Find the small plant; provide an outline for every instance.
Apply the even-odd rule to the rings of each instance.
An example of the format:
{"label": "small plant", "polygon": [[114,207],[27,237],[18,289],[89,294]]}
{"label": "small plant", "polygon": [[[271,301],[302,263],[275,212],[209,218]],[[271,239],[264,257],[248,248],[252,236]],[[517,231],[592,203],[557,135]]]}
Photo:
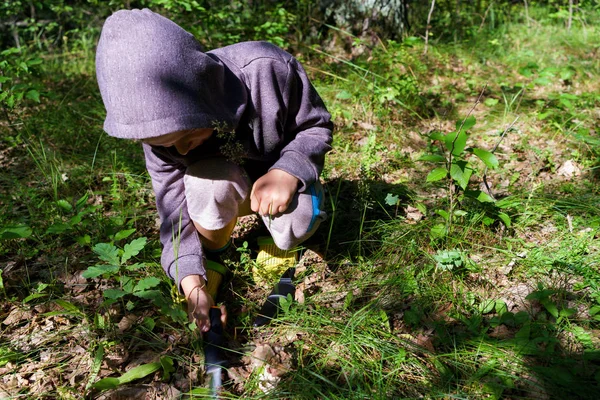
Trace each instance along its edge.
{"label": "small plant", "polygon": [[[141,252],[147,244],[147,237],[141,237],[131,241],[120,248],[111,243],[98,243],[92,249],[103,263],[89,267],[82,275],[85,279],[89,279],[101,277],[105,279],[116,279],[119,283],[118,287],[110,288],[103,291],[105,299],[104,305],[109,305],[119,301],[127,300],[124,304],[126,309],[131,312],[136,306],[136,299],[150,300],[155,305],[160,308],[164,315],[170,316],[175,321],[183,323],[187,322],[187,315],[181,307],[173,307],[172,300],[165,296],[159,288],[162,282],[159,278],[152,276],[140,277],[135,274],[144,269],[146,264],[138,262],[131,264],[130,260]],[[132,230],[119,231],[115,236],[115,240],[121,240],[132,234]]]}
{"label": "small plant", "polygon": [[[87,193],[86,193],[76,201],[75,206],[73,206],[67,199],[60,199],[56,201],[56,206],[61,212],[65,214],[65,217],[60,219],[60,222],[55,222],[46,229],[46,235],[53,234],[61,235],[66,232],[70,232],[77,233],[82,230],[87,231],[86,227],[90,225],[92,222],[88,217],[96,212],[101,207],[98,205],[88,205],[87,201],[89,197]],[[92,239],[88,233],[83,233],[80,235],[75,237],[76,242],[82,245],[89,245]]]}
{"label": "small plant", "polygon": [[436,266],[439,270],[446,271],[450,271],[461,268],[464,268],[466,264],[465,256],[463,252],[459,250],[444,250],[439,252],[435,255],[433,257],[436,262]]}
{"label": "small plant", "polygon": [[[432,227],[431,232],[432,237],[445,237],[451,230],[455,218],[468,214],[463,210],[457,209],[457,204],[459,204],[466,198],[474,199],[479,203],[494,203],[495,199],[489,194],[473,186],[471,179],[477,168],[473,160],[478,159],[484,164],[485,170],[497,168],[499,164],[498,160],[492,152],[479,148],[467,147],[468,131],[476,125],[476,118],[468,115],[464,120],[456,122],[456,130],[447,134],[437,131],[430,134],[429,138],[433,145],[436,141],[439,145],[435,148],[440,150],[421,156],[420,160],[440,165],[431,170],[426,179],[427,182],[447,181],[449,204],[449,210],[436,210],[436,213],[444,218],[446,224],[439,224]],[[509,226],[511,221],[507,214],[495,210],[495,216]],[[485,172],[483,174],[485,183]]]}

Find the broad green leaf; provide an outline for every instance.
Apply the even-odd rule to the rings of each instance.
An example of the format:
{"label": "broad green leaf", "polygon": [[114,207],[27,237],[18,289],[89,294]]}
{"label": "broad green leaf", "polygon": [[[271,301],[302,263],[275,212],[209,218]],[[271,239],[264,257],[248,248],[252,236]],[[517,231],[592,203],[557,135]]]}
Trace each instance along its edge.
{"label": "broad green leaf", "polygon": [[48,296],[47,294],[43,293],[33,293],[23,299],[23,304],[25,304],[35,299],[36,299]]}
{"label": "broad green leaf", "polygon": [[29,66],[38,65],[42,63],[42,59],[38,58],[34,58],[27,61],[27,63]]}
{"label": "broad green leaf", "polygon": [[574,107],[572,102],[568,99],[566,98],[562,98],[562,96],[559,100],[559,103],[563,105],[566,108],[570,110]]}
{"label": "broad green leaf", "polygon": [[33,90],[33,89],[27,92],[25,96],[28,99],[35,101],[39,103],[40,101],[40,94],[37,90]]}
{"label": "broad green leaf", "polygon": [[556,293],[556,290],[550,289],[539,289],[529,294],[524,298],[527,300],[538,300],[540,301],[548,298]]}
{"label": "broad green leaf", "polygon": [[105,390],[117,388],[120,384],[120,382],[118,378],[114,378],[110,377],[108,378],[104,378],[92,385],[93,388],[101,390]]}
{"label": "broad green leaf", "polygon": [[76,203],[76,208],[79,209],[83,207],[86,204],[89,197],[87,193],[86,193],[78,199]]}
{"label": "broad green leaf", "polygon": [[7,49],[2,51],[0,54],[6,56],[12,55],[13,54],[17,54],[21,52],[21,48],[13,47],[11,47]]}
{"label": "broad green leaf", "polygon": [[518,339],[524,340],[528,340],[530,336],[531,329],[531,325],[528,323],[527,323],[515,334],[515,338]]}
{"label": "broad green leaf", "polygon": [[161,280],[155,277],[146,277],[139,281],[135,287],[134,292],[146,291],[147,290],[157,286],[161,283]]}
{"label": "broad green leaf", "polygon": [[450,175],[458,184],[464,191],[469,183],[469,180],[473,172],[471,168],[467,166],[467,163],[463,161],[459,161],[451,165],[450,171]]}
{"label": "broad green leaf", "polygon": [[149,290],[139,291],[132,293],[136,296],[140,298],[152,300],[154,301],[159,300],[162,296],[162,294],[160,290],[154,290],[153,289]]}
{"label": "broad green leaf", "polygon": [[46,234],[60,234],[65,232],[73,228],[69,225],[64,223],[57,223],[52,225],[46,230]]}
{"label": "broad green leaf", "polygon": [[545,86],[550,85],[553,81],[547,77],[543,76],[544,77],[540,77],[534,80],[534,84],[539,85]]}
{"label": "broad green leaf", "polygon": [[562,69],[560,72],[560,79],[565,80],[569,80],[574,76],[575,72],[573,69]]}
{"label": "broad green leaf", "polygon": [[446,158],[442,155],[434,154],[426,154],[419,157],[418,161],[438,162],[446,162]]}
{"label": "broad green leaf", "polygon": [[445,138],[445,145],[448,151],[451,151],[454,156],[460,155],[464,150],[466,146],[467,135],[463,129],[459,133],[455,132],[449,133]]}
{"label": "broad green leaf", "polygon": [[69,221],[69,225],[72,226],[79,224],[82,221],[83,215],[81,212],[76,215],[72,217]]}
{"label": "broad green leaf", "polygon": [[561,310],[560,309],[559,315],[562,317],[569,317],[576,313],[576,310],[571,308],[565,308]]}
{"label": "broad green leaf", "polygon": [[2,275],[2,270],[0,270],[0,291],[4,291],[4,287]]}
{"label": "broad green leaf", "polygon": [[82,276],[87,279],[94,278],[106,274],[116,274],[119,270],[119,266],[115,265],[96,265],[90,267],[82,273]]}
{"label": "broad green leaf", "polygon": [[497,201],[496,206],[501,209],[511,208],[516,207],[521,207],[523,203],[521,198],[513,197],[514,196],[509,196]]}
{"label": "broad green leaf", "polygon": [[114,237],[114,240],[117,241],[124,239],[128,237],[136,231],[136,229],[130,229],[126,230],[122,230],[116,233]]}
{"label": "broad green leaf", "polygon": [[156,325],[156,323],[153,319],[149,317],[145,317],[142,323],[142,325],[146,327],[148,330],[152,331]]}
{"label": "broad green leaf", "polygon": [[86,383],[85,389],[86,391],[90,389],[100,370],[104,356],[105,351],[103,345],[99,344],[95,354],[87,384]]}
{"label": "broad green leaf", "polygon": [[124,268],[129,271],[135,271],[139,269],[143,268],[147,265],[143,263],[136,263],[134,264],[128,265]]}
{"label": "broad green leaf", "polygon": [[438,131],[433,131],[429,136],[430,139],[434,141],[436,140],[440,141],[444,140],[445,136],[442,132]]}
{"label": "broad green leaf", "polygon": [[104,297],[108,299],[112,299],[114,300],[122,297],[126,295],[128,293],[120,289],[107,289],[103,291],[103,293]]}
{"label": "broad green leaf", "polygon": [[143,364],[136,367],[126,372],[118,378],[119,383],[123,384],[131,382],[135,380],[143,378],[155,372],[161,368],[161,362],[152,362],[154,363]]}
{"label": "broad green leaf", "polygon": [[0,229],[0,239],[9,239],[26,238],[32,235],[33,231],[29,226],[23,225],[6,227]]}
{"label": "broad green leaf", "polygon": [[57,202],[57,205],[61,208],[66,211],[71,211],[73,207],[72,206],[68,201],[63,199],[59,199]]}
{"label": "broad green leaf", "polygon": [[433,238],[442,238],[446,236],[447,234],[446,225],[442,224],[438,224],[434,226],[433,226],[430,231],[430,236]]}
{"label": "broad green leaf", "polygon": [[345,90],[341,90],[336,96],[336,99],[345,100],[351,99],[352,98],[352,94],[349,92]]}
{"label": "broad green leaf", "polygon": [[124,251],[121,259],[121,263],[124,263],[132,257],[136,256],[145,246],[147,242],[147,237],[141,237],[136,239],[135,239],[129,243],[124,246]]}
{"label": "broad green leaf", "polygon": [[[494,203],[495,201],[491,196],[484,192],[480,190],[467,190],[466,189],[465,194],[467,197],[475,199],[482,203]],[[491,222],[493,223],[493,219]]]}
{"label": "broad green leaf", "polygon": [[135,283],[132,277],[130,276],[124,275],[120,277],[121,288],[128,293],[133,293],[133,288],[134,290]]}
{"label": "broad green leaf", "polygon": [[398,204],[399,200],[399,196],[388,193],[385,199],[386,204],[390,206],[394,206]]}
{"label": "broad green leaf", "polygon": [[496,301],[492,299],[488,299],[481,302],[479,306],[479,311],[483,314],[487,314],[495,310]]}
{"label": "broad green leaf", "polygon": [[175,372],[174,363],[172,358],[167,356],[164,356],[160,358],[160,363],[163,370],[163,381],[167,381],[170,377],[171,372]]}
{"label": "broad green leaf", "polygon": [[497,168],[499,164],[499,163],[495,155],[489,151],[477,148],[473,148],[473,152],[477,157],[483,161],[486,166],[492,169]]}
{"label": "broad green leaf", "polygon": [[429,173],[426,179],[427,182],[433,182],[438,181],[444,179],[447,175],[447,170],[444,168],[438,167],[440,168],[436,168]]}
{"label": "broad green leaf", "polygon": [[559,312],[556,304],[552,301],[546,298],[547,299],[541,299],[540,302],[546,309],[550,314],[556,318],[558,318],[559,314]]}
{"label": "broad green leaf", "polygon": [[498,104],[499,100],[494,98],[487,98],[484,102],[485,105],[489,107],[492,107]]}
{"label": "broad green leaf", "polygon": [[90,235],[86,234],[85,235],[79,236],[75,239],[77,243],[83,246],[85,245],[89,245],[91,243],[91,239]]}
{"label": "broad green leaf", "polygon": [[450,214],[446,211],[440,209],[435,211],[437,214],[441,216],[447,221],[449,220]]}
{"label": "broad green leaf", "polygon": [[592,306],[589,311],[589,315],[592,316],[596,315],[596,314],[600,313],[600,305],[594,305],[596,306]]}
{"label": "broad green leaf", "polygon": [[464,120],[464,124],[463,125],[463,120],[460,120],[456,122],[456,130],[458,131],[461,127],[462,124],[462,131],[467,131],[473,127],[476,123],[476,118],[472,115],[471,115]]}
{"label": "broad green leaf", "polygon": [[498,218],[502,221],[507,228],[510,228],[511,226],[511,218],[505,213],[499,212],[498,214]]}
{"label": "broad green leaf", "polygon": [[61,307],[70,314],[75,315],[83,316],[84,314],[77,306],[67,301],[61,299],[57,299],[56,301],[55,299],[55,303]]}
{"label": "broad green leaf", "polygon": [[576,339],[580,341],[584,346],[588,348],[593,349],[596,347],[592,335],[584,330],[584,328],[577,326],[572,326],[568,329],[572,332]]}
{"label": "broad green leaf", "polygon": [[495,305],[495,312],[499,315],[501,316],[508,312],[508,309],[506,303],[502,300],[496,300]]}
{"label": "broad green leaf", "polygon": [[109,243],[98,243],[93,247],[93,251],[97,254],[100,259],[110,264],[116,265],[120,265],[118,254],[118,249],[113,245]]}
{"label": "broad green leaf", "polygon": [[479,202],[484,203],[492,203],[495,201],[490,195],[483,191],[477,191],[479,192],[476,198]]}

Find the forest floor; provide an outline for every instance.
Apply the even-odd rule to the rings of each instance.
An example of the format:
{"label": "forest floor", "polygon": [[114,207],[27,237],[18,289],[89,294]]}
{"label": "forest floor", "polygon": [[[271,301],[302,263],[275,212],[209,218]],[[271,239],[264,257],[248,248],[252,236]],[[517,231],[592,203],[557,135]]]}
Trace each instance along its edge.
{"label": "forest floor", "polygon": [[[304,246],[297,268],[295,298],[270,325],[254,329],[251,324],[272,286],[253,283],[252,272],[258,237],[266,233],[256,217],[244,217],[237,226],[234,243],[238,251],[220,298],[231,314],[226,331],[230,365],[221,398],[525,398],[534,399],[595,398],[600,388],[600,185],[600,32],[593,26],[566,28],[543,24],[511,26],[496,37],[483,37],[464,44],[430,44],[426,53],[423,40],[362,46],[363,54],[343,64],[325,55],[300,55],[336,122],[334,150],[330,153],[321,179],[326,187],[328,219]],[[31,398],[164,399],[208,396],[201,339],[188,325],[182,301],[159,265],[160,249],[153,194],[139,145],[111,139],[102,132],[103,111],[93,73],[66,73],[59,80],[47,76],[48,95],[39,106],[20,110],[12,124],[1,122],[0,266],[2,270],[0,313],[0,398]],[[327,54],[346,56],[340,49],[331,47]]]}

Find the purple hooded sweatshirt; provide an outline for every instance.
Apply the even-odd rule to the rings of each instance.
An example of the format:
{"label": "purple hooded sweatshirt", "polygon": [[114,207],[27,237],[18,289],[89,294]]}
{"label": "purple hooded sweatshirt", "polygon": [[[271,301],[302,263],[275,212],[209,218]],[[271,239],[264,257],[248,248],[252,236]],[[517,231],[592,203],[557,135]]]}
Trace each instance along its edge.
{"label": "purple hooded sweatshirt", "polygon": [[199,159],[222,154],[223,145],[231,145],[231,137],[240,145],[242,158],[264,164],[265,170],[275,168],[284,170],[300,180],[300,193],[319,179],[325,155],[331,148],[333,126],[328,112],[299,62],[286,52],[267,42],[245,42],[206,52],[195,38],[172,21],[149,10],[119,10],[105,21],[97,48],[96,61],[97,79],[107,114],[103,128],[109,135],[127,139],[147,139],[178,131],[196,128],[225,128],[232,136],[228,139],[214,133],[210,139],[184,156],[171,147],[167,148],[143,144],[147,168],[151,177],[161,224],[160,235],[163,246],[161,262],[166,274],[179,284],[185,276],[196,274],[206,278],[202,247],[196,230],[188,214],[183,179],[187,167]]}

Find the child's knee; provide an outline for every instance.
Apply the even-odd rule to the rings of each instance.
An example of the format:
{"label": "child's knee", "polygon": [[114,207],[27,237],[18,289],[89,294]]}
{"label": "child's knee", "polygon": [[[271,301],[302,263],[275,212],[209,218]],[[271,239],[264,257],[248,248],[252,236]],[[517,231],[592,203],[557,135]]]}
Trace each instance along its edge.
{"label": "child's knee", "polygon": [[220,229],[234,218],[238,216],[240,208],[247,198],[250,186],[247,178],[240,167],[224,159],[213,158],[211,159],[203,160],[188,167],[184,179],[186,199],[189,214],[191,218],[207,229]]}
{"label": "child's knee", "polygon": [[324,199],[322,185],[316,184],[311,186],[307,192],[297,194],[287,210],[283,214],[273,217],[262,217],[272,236],[275,243],[280,249],[285,250],[293,249],[312,236],[322,221],[326,219],[326,214],[323,210]]}

